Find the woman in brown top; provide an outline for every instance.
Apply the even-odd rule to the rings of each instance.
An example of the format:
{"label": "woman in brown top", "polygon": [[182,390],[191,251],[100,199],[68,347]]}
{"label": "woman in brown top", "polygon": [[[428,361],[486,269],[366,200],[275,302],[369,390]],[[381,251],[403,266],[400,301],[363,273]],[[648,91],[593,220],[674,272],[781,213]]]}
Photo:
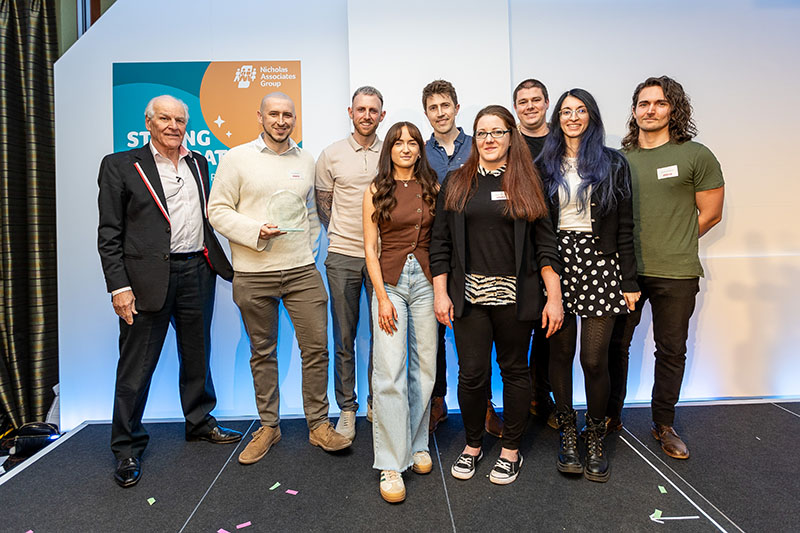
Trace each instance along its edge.
{"label": "woman in brown top", "polygon": [[428,425],[431,395],[435,378],[437,343],[437,323],[433,309],[433,289],[429,263],[429,251],[438,183],[434,172],[421,152],[423,140],[416,126],[406,121],[392,125],[386,135],[380,157],[377,176],[365,192],[363,204],[363,222],[366,265],[374,288],[372,305],[373,335],[373,424],[374,468],[381,470],[380,491],[385,501],[398,502],[405,500],[405,490],[401,473],[410,467],[419,475],[431,472],[432,463],[428,450]]}

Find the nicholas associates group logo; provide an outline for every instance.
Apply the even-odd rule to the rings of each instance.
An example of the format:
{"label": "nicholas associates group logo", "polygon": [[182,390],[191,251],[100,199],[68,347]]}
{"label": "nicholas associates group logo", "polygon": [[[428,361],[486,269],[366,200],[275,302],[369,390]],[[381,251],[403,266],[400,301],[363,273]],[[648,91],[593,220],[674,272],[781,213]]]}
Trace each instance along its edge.
{"label": "nicholas associates group logo", "polygon": [[250,83],[256,79],[256,68],[252,65],[241,65],[237,70],[233,81],[238,83],[237,87],[241,89],[250,87]]}

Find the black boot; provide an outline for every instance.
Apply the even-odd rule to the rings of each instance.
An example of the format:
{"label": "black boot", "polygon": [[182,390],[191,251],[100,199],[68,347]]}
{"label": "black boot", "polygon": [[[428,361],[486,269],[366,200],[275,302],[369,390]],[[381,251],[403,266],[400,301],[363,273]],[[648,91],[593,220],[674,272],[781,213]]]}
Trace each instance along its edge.
{"label": "black boot", "polygon": [[560,472],[581,474],[584,470],[580,460],[577,443],[576,411],[572,409],[568,411],[556,411],[556,418],[560,434],[560,446],[558,456],[557,468]]}
{"label": "black boot", "polygon": [[586,438],[587,452],[586,467],[584,471],[585,477],[591,481],[602,482],[608,481],[610,474],[608,460],[604,450],[605,422],[603,419],[595,419],[586,415]]}

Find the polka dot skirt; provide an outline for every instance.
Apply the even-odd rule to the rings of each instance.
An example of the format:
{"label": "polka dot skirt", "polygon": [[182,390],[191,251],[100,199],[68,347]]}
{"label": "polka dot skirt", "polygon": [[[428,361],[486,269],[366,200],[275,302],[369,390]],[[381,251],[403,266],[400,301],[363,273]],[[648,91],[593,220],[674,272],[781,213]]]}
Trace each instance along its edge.
{"label": "polka dot skirt", "polygon": [[565,312],[584,317],[618,315],[628,312],[621,289],[621,275],[617,260],[619,254],[603,255],[597,245],[596,238],[591,233],[570,231],[558,231],[559,250],[563,264],[561,277],[563,301]]}

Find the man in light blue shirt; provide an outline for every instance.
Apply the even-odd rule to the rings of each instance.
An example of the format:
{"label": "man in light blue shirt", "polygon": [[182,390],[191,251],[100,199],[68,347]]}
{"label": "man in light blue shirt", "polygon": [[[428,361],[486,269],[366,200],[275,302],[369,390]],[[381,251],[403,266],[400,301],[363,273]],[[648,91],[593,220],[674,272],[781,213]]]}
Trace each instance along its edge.
{"label": "man in light blue shirt", "polygon": [[[424,87],[422,97],[424,111],[434,131],[425,145],[425,154],[429,163],[436,173],[440,184],[448,173],[461,167],[470,155],[472,138],[464,133],[461,127],[456,127],[455,120],[460,108],[455,89],[450,82],[443,80],[435,80]],[[447,418],[448,411],[444,398],[447,393],[445,339],[446,326],[440,324],[438,334],[437,372],[432,396],[431,415],[429,429],[432,433],[439,424]]]}

